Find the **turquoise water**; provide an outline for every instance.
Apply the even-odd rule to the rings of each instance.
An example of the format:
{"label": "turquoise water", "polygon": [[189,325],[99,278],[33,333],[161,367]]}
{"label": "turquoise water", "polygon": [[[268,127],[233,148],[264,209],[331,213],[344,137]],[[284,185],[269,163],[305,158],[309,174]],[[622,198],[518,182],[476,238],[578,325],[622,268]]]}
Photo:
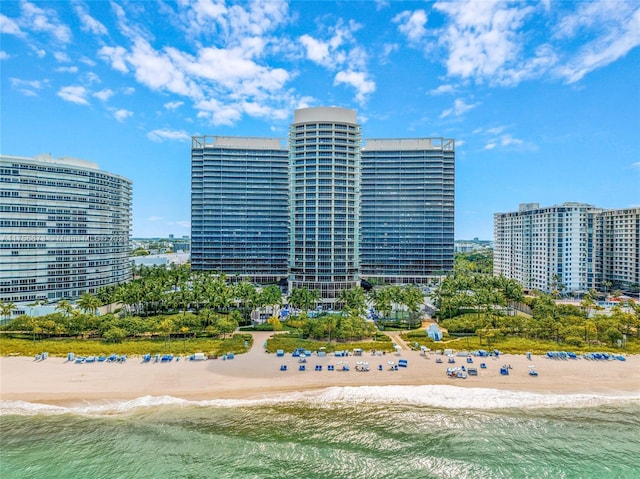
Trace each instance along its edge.
{"label": "turquoise water", "polygon": [[335,388],[322,392],[261,401],[213,401],[191,402],[170,398],[148,398],[105,405],[61,408],[18,402],[2,401],[0,421],[0,478],[74,478],[460,478],[640,478],[640,400],[636,398],[606,398],[590,396],[538,396],[533,394],[437,387],[388,387],[376,388]]}

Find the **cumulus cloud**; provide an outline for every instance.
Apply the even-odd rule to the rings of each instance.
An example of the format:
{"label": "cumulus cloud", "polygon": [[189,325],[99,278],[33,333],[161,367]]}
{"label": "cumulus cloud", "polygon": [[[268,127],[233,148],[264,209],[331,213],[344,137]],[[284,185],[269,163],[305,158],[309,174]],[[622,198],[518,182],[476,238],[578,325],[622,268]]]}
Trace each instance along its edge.
{"label": "cumulus cloud", "polygon": [[70,102],[83,105],[90,105],[86,98],[88,91],[82,86],[67,86],[62,88],[58,91],[57,95],[64,100]]}
{"label": "cumulus cloud", "polygon": [[104,89],[93,93],[93,96],[103,101],[106,101],[114,95],[114,94],[113,90],[109,89]]}
{"label": "cumulus cloud", "polygon": [[75,7],[75,11],[78,16],[80,20],[82,30],[90,32],[95,35],[100,36],[107,35],[108,32],[105,26],[100,22],[88,14],[84,7],[82,5],[76,4]]}
{"label": "cumulus cloud", "polygon": [[112,47],[108,46],[104,46],[98,50],[98,56],[104,59],[109,61],[114,69],[123,73],[127,73],[128,69],[126,65],[125,59],[127,52],[124,48],[120,46]]}
{"label": "cumulus cloud", "polygon": [[497,0],[467,0],[456,2],[437,2],[434,8],[449,16],[449,23],[442,33],[440,43],[448,49],[448,56],[446,63],[448,75],[497,82],[509,82],[510,68],[517,60],[522,48],[518,34],[525,18],[533,12],[534,8],[525,4],[510,4]]}
{"label": "cumulus cloud", "polygon": [[602,30],[603,24],[611,27],[599,32],[595,38],[583,46],[578,53],[556,71],[570,83],[578,82],[588,73],[611,63],[626,55],[630,50],[640,45],[640,7],[630,11],[630,4],[623,2],[586,2],[580,6],[580,11],[568,22],[571,26],[564,25],[561,34],[570,36],[582,26],[587,27],[594,24],[590,22],[598,22],[598,30]]}
{"label": "cumulus cloud", "polygon": [[485,144],[484,149],[487,150],[492,150],[498,148],[506,148],[522,150],[522,149],[531,150],[535,150],[537,149],[536,145],[526,143],[523,139],[515,138],[510,134],[504,134],[490,140]]}
{"label": "cumulus cloud", "polygon": [[334,85],[342,83],[352,86],[356,89],[356,100],[361,103],[365,101],[367,96],[375,91],[376,87],[375,83],[367,78],[367,74],[363,72],[345,71],[341,71],[336,74],[334,81]]}
{"label": "cumulus cloud", "polygon": [[164,104],[165,109],[170,110],[175,110],[180,107],[185,103],[181,101],[171,101],[173,102],[168,102]]}
{"label": "cumulus cloud", "polygon": [[427,15],[425,11],[421,9],[413,11],[404,11],[395,16],[392,21],[397,24],[400,32],[405,35],[410,42],[417,42],[423,39],[427,32],[425,26],[427,22]]}
{"label": "cumulus cloud", "polygon": [[20,28],[18,24],[13,20],[9,18],[2,14],[0,14],[0,33],[5,34],[16,35],[20,35],[23,33]]}
{"label": "cumulus cloud", "polygon": [[28,25],[28,29],[38,32],[44,32],[50,34],[57,41],[65,44],[70,42],[72,38],[71,29],[59,21],[56,11],[52,9],[43,9],[29,2],[25,1],[21,3],[22,16],[21,20],[24,26]]}
{"label": "cumulus cloud", "polygon": [[37,96],[37,91],[43,88],[42,82],[38,80],[25,80],[12,77],[10,80],[12,87],[19,91],[21,93],[26,96]]}
{"label": "cumulus cloud", "polygon": [[74,66],[70,66],[72,67],[60,67],[56,68],[57,73],[58,72],[65,73],[76,73],[78,72],[78,68]]}
{"label": "cumulus cloud", "polygon": [[124,122],[125,120],[133,115],[133,112],[130,111],[125,109],[119,109],[113,108],[109,110],[112,112],[115,119],[120,122]]}
{"label": "cumulus cloud", "polygon": [[470,104],[466,103],[463,99],[456,99],[452,108],[447,109],[443,111],[439,118],[445,118],[451,116],[457,117],[462,115],[468,111],[478,106],[480,103]]}
{"label": "cumulus cloud", "polygon": [[157,142],[162,142],[166,140],[175,141],[187,141],[191,139],[191,136],[183,130],[171,130],[166,128],[153,130],[147,133],[147,137],[151,140]]}
{"label": "cumulus cloud", "polygon": [[10,58],[10,55],[5,52],[6,51],[0,50],[0,60],[5,60]]}
{"label": "cumulus cloud", "polygon": [[438,95],[451,93],[455,92],[455,88],[450,84],[445,84],[429,91],[430,95]]}

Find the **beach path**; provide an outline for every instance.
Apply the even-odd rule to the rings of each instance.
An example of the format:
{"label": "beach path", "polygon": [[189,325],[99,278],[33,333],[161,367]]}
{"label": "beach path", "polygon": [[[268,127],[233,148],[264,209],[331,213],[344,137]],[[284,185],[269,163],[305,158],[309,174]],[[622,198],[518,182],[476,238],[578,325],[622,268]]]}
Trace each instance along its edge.
{"label": "beach path", "polygon": [[385,331],[384,334],[388,336],[391,340],[393,342],[398,345],[403,349],[401,350],[409,350],[411,349],[407,343],[400,337],[401,332],[389,332]]}

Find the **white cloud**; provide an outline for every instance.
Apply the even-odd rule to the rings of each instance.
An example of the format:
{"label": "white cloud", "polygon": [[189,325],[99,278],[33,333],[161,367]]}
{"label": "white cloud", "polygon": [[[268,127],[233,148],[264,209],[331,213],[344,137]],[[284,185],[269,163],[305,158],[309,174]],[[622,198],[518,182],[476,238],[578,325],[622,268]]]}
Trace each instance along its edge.
{"label": "white cloud", "polygon": [[604,2],[598,3],[586,2],[581,5],[582,16],[579,16],[575,27],[565,27],[564,35],[573,34],[573,29],[582,26],[591,26],[593,22],[598,22],[599,29],[604,24],[611,27],[595,35],[596,37],[583,46],[575,57],[569,60],[566,65],[558,68],[558,73],[566,79],[568,83],[573,83],[582,79],[585,75],[594,70],[605,66],[624,56],[631,50],[640,45],[640,6],[633,11],[629,11],[629,5],[624,2]]}
{"label": "white cloud", "polygon": [[173,222],[175,225],[188,229],[191,227],[191,224],[189,220],[181,220]]}
{"label": "white cloud", "polygon": [[37,96],[36,90],[39,90],[43,88],[42,82],[37,80],[24,80],[12,77],[10,80],[12,87],[16,89],[26,96]]}
{"label": "white cloud", "polygon": [[4,34],[19,35],[23,33],[20,28],[18,24],[13,20],[9,18],[2,14],[0,14],[0,33]]}
{"label": "white cloud", "polygon": [[129,111],[125,109],[117,109],[113,108],[109,110],[112,112],[115,119],[120,122],[124,122],[125,120],[133,115],[133,112]]}
{"label": "white cloud", "polygon": [[70,28],[60,22],[54,9],[42,9],[31,3],[25,1],[21,3],[22,17],[22,24],[33,31],[49,33],[58,41],[65,44],[70,42],[72,38],[72,34]]}
{"label": "white cloud", "polygon": [[56,61],[63,63],[67,63],[71,61],[67,53],[58,51],[53,53],[53,55]]}
{"label": "white cloud", "polygon": [[455,88],[450,84],[443,84],[445,85],[441,85],[435,89],[430,90],[428,94],[435,95],[439,95],[443,94],[454,93],[455,92]]}
{"label": "white cloud", "polygon": [[364,66],[363,61],[365,57],[361,48],[356,45],[349,50],[348,46],[355,43],[353,33],[361,28],[361,25],[356,22],[352,21],[346,24],[341,21],[334,26],[328,29],[329,34],[325,40],[315,38],[308,34],[303,35],[298,39],[304,48],[307,59],[330,70],[334,70],[339,68],[347,62],[351,62],[349,66],[360,68]]}
{"label": "white cloud", "polygon": [[170,130],[165,128],[163,129],[158,129],[151,131],[147,133],[147,137],[151,140],[155,142],[161,142],[166,140],[177,141],[187,141],[191,139],[191,136],[186,132],[182,130]]}
{"label": "white cloud", "polygon": [[516,138],[509,134],[504,134],[497,138],[492,139],[488,141],[484,148],[486,150],[492,150],[498,147],[520,147],[518,148],[526,147],[530,149],[535,149],[535,146],[531,145],[527,146],[523,140]]}
{"label": "white cloud", "polygon": [[127,55],[127,51],[123,47],[119,46],[115,47],[103,46],[98,52],[98,56],[104,59],[109,61],[114,69],[123,73],[127,73],[128,71],[125,60],[125,56]]}
{"label": "white cloud", "polygon": [[521,41],[518,34],[525,18],[534,11],[534,7],[519,3],[510,4],[497,0],[466,0],[455,2],[436,2],[434,8],[448,15],[450,22],[441,32],[440,43],[448,49],[447,69],[450,76],[458,76],[464,78],[474,78],[478,81],[488,80],[497,83],[512,83],[511,79],[522,49]]}
{"label": "white cloud", "polygon": [[445,110],[440,116],[440,118],[445,118],[452,115],[457,117],[462,115],[468,111],[478,106],[480,103],[471,104],[467,104],[464,100],[460,99],[456,99],[452,108]]}
{"label": "white cloud", "polygon": [[0,60],[6,60],[10,58],[11,56],[3,50],[0,50]]}
{"label": "white cloud", "polygon": [[106,101],[114,95],[114,94],[113,90],[109,89],[104,89],[97,92],[93,93],[93,96],[103,101]]}
{"label": "white cloud", "polygon": [[89,103],[86,99],[88,92],[84,87],[80,86],[69,86],[61,88],[58,92],[57,95],[63,99],[63,100],[78,104],[89,105]]}
{"label": "white cloud", "polygon": [[305,48],[307,58],[315,63],[325,66],[331,66],[331,58],[329,52],[329,43],[320,41],[315,39],[306,33],[300,37],[300,41]]}
{"label": "white cloud", "polygon": [[342,83],[353,86],[356,90],[356,100],[361,103],[365,101],[367,96],[375,91],[376,87],[375,82],[367,79],[367,74],[363,72],[345,71],[341,71],[336,74],[334,81],[334,85]]}
{"label": "white cloud", "polygon": [[168,102],[164,104],[165,109],[170,110],[175,110],[180,107],[185,103],[181,101],[171,101],[173,102]]}
{"label": "white cloud", "polygon": [[632,168],[636,168],[640,169],[640,162],[634,162],[636,163],[632,163],[631,166]]}
{"label": "white cloud", "polygon": [[413,43],[418,42],[424,38],[427,32],[425,26],[427,22],[427,15],[425,11],[421,9],[419,9],[412,12],[410,11],[403,11],[395,16],[392,21],[397,24],[400,32],[406,36],[409,41]]}
{"label": "white cloud", "polygon": [[198,88],[173,62],[170,55],[154,50],[148,42],[141,38],[137,38],[131,52],[126,57],[128,63],[131,64],[135,72],[135,76],[138,81],[153,89],[160,90],[166,90],[173,93],[188,96],[199,96]]}
{"label": "white cloud", "polygon": [[57,67],[55,71],[63,73],[76,73],[78,72],[78,68],[74,66],[70,66],[72,67]]}
{"label": "white cloud", "polygon": [[105,26],[100,22],[91,16],[87,13],[83,6],[76,4],[75,6],[75,10],[80,20],[81,24],[81,29],[92,33],[95,35],[100,36],[107,35],[108,32]]}
{"label": "white cloud", "polygon": [[158,216],[151,216],[147,218],[147,221],[156,222],[156,221],[160,221],[164,219],[164,217]]}
{"label": "white cloud", "polygon": [[197,116],[201,118],[208,118],[214,126],[225,125],[231,126],[241,118],[242,114],[242,109],[240,106],[232,104],[225,104],[213,98],[212,99],[200,101],[194,106],[200,111]]}

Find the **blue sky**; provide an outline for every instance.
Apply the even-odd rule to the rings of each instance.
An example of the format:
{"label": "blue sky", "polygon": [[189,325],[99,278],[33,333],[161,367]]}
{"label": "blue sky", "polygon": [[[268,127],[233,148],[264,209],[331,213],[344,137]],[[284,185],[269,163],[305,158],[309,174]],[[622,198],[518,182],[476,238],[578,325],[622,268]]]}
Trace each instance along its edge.
{"label": "blue sky", "polygon": [[101,168],[130,178],[134,183],[134,237],[190,233],[190,138],[192,134],[285,137],[296,107],[335,106],[356,109],[364,138],[443,137],[456,139],[456,239],[493,238],[493,213],[516,210],[519,203],[538,202],[545,206],[572,200],[607,208],[640,206],[640,4],[639,0],[506,2],[483,0],[448,2],[344,1],[280,1],[224,2],[201,0],[169,2],[47,1],[4,1],[0,2],[1,153],[20,156],[48,153],[98,162]]}

